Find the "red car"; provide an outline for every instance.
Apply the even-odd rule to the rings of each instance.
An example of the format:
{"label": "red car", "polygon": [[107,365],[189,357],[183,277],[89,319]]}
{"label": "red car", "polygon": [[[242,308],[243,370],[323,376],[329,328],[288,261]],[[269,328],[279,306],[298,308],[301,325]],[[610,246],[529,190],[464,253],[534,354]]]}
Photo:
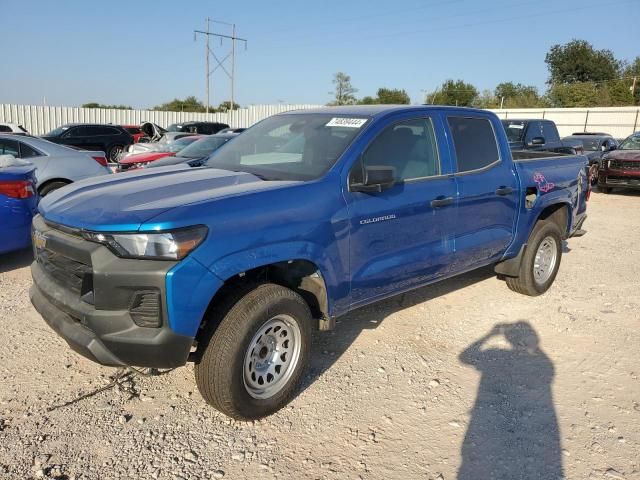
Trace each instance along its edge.
{"label": "red car", "polygon": [[152,162],[166,157],[173,156],[190,144],[203,137],[200,135],[193,135],[191,136],[183,137],[167,145],[162,145],[152,151],[130,155],[119,160],[116,172],[120,172],[134,170],[145,166]]}
{"label": "red car", "polygon": [[138,143],[140,139],[147,135],[142,131],[142,130],[140,126],[134,125],[122,125],[122,129],[123,128],[129,133],[130,133],[134,140],[134,143]]}
{"label": "red car", "polygon": [[609,152],[603,157],[601,166],[598,172],[598,189],[604,193],[610,193],[613,188],[636,189],[640,189],[640,131],[630,136],[626,139],[614,150]]}

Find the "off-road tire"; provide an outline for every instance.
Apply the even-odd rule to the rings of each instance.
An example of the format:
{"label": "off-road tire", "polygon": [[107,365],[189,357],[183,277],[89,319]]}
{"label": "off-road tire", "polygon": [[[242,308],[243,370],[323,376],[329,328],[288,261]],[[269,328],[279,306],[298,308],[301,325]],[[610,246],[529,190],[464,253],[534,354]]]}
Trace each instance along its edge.
{"label": "off-road tire", "polygon": [[[240,420],[252,420],[261,418],[276,412],[292,400],[302,378],[311,350],[312,324],[311,314],[308,306],[301,296],[292,290],[279,285],[266,283],[258,285],[233,303],[231,307],[220,310],[221,319],[211,319],[217,327],[204,346],[204,351],[195,364],[195,377],[198,388],[206,402],[230,417]],[[259,329],[270,319],[278,315],[286,315],[294,319],[299,328],[301,335],[300,350],[297,363],[289,379],[278,392],[269,398],[259,399],[249,394],[244,378],[244,360],[249,345]]]}
{"label": "off-road tire", "polygon": [[[562,232],[556,223],[545,221],[538,221],[530,235],[521,263],[518,277],[505,277],[507,285],[511,290],[524,295],[533,296],[537,296],[542,294],[548,290],[554,281],[560,266],[562,253]],[[545,282],[541,283],[536,282],[534,275],[534,266],[536,254],[540,245],[546,237],[552,237],[555,241],[557,255],[554,267],[550,276]]]}

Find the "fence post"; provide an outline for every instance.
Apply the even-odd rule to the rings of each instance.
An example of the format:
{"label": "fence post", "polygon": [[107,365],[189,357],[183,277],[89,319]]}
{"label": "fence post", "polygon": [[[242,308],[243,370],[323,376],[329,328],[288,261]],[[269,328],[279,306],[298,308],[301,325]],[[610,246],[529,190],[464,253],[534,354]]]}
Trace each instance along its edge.
{"label": "fence post", "polygon": [[635,118],[634,125],[632,133],[635,133],[637,127],[638,119],[640,111],[640,109],[638,109],[637,111],[636,109],[636,114]]}
{"label": "fence post", "polygon": [[586,132],[587,130],[588,121],[589,115],[589,109],[587,109],[586,112],[584,127],[583,132]]}

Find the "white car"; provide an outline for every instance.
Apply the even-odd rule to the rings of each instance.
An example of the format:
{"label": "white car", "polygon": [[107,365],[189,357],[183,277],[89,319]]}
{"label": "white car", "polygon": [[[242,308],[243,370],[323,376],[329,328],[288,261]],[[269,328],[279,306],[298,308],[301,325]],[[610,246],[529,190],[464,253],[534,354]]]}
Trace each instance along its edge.
{"label": "white car", "polygon": [[37,188],[40,195],[44,196],[54,190],[70,183],[94,176],[111,174],[104,152],[98,152],[77,150],[42,139],[34,137],[0,133],[0,155],[11,155],[16,158],[27,160],[36,166],[36,172]]}
{"label": "white car", "polygon": [[28,131],[21,125],[15,123],[5,122],[0,122],[0,133],[5,133],[21,135],[29,135]]}

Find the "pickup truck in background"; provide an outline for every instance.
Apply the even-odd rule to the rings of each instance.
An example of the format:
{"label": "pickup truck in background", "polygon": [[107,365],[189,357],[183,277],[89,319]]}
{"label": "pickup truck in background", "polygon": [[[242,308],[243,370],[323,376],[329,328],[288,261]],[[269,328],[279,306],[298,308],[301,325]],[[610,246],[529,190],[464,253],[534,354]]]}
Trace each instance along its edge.
{"label": "pickup truck in background", "polygon": [[544,151],[571,155],[582,154],[584,150],[582,141],[570,139],[561,139],[557,127],[553,121],[541,119],[510,119],[502,121],[509,143],[511,150],[521,150]]}
{"label": "pickup truck in background", "polygon": [[511,290],[526,295],[540,295],[552,286],[560,265],[563,240],[581,234],[589,191],[585,157],[511,151],[501,121],[492,112],[454,107],[416,106],[348,106],[289,112],[264,119],[212,154],[202,167],[170,166],[75,183],[44,198],[33,224],[35,251],[31,300],[46,322],[79,353],[103,365],[172,368],[194,361],[197,386],[207,403],[236,419],[256,419],[277,411],[292,399],[311,353],[311,330],[331,330],[336,318],[358,307],[490,264]]}

